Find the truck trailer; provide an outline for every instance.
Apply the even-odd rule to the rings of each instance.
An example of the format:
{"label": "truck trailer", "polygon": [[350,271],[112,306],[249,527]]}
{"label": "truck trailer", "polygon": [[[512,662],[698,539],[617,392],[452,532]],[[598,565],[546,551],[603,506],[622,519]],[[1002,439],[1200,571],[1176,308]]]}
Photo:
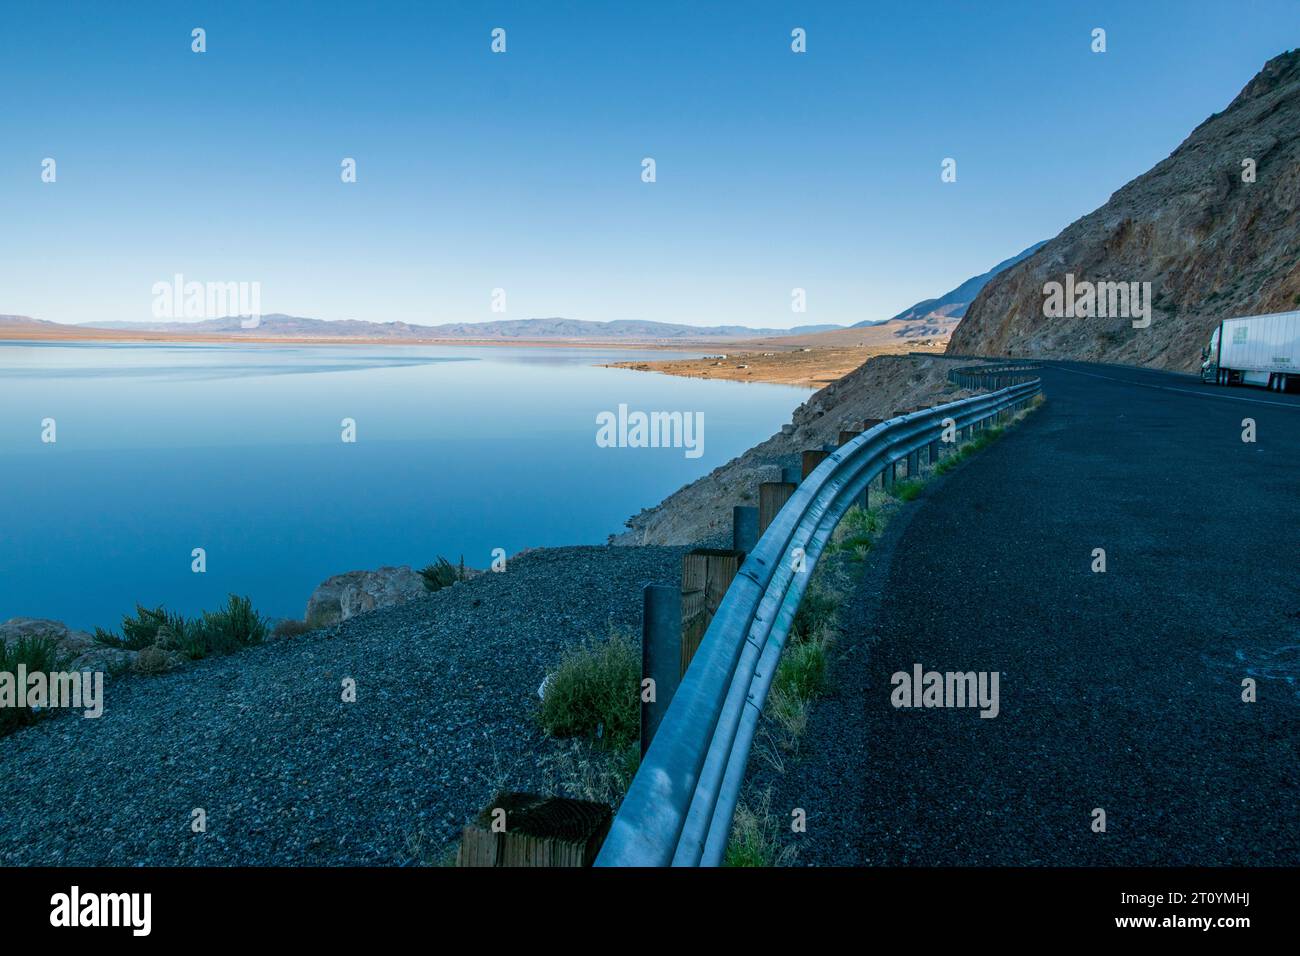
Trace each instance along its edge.
{"label": "truck trailer", "polygon": [[1207,383],[1256,385],[1279,391],[1300,389],[1300,310],[1278,313],[1224,319],[1214,329],[1209,344],[1202,349],[1201,378]]}

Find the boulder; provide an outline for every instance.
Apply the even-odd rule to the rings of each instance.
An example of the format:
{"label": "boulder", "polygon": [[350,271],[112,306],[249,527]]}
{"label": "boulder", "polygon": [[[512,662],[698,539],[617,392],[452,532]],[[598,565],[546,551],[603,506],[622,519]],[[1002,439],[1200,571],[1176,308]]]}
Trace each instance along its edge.
{"label": "boulder", "polygon": [[136,652],[97,644],[91,635],[83,631],[72,629],[62,622],[53,620],[15,617],[0,624],[0,641],[6,648],[23,638],[47,638],[53,641],[66,670],[111,671],[134,665]]}
{"label": "boulder", "polygon": [[384,567],[371,571],[351,571],[328,578],[314,590],[307,603],[305,620],[311,627],[323,627],[333,625],[357,615],[379,608],[396,606],[429,593],[421,576],[408,566]]}

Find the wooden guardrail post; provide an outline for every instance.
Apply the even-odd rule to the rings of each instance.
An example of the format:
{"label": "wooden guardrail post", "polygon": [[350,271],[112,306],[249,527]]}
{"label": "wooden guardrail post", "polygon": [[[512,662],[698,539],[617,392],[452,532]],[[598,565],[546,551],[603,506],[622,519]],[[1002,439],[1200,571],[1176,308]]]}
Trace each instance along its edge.
{"label": "wooden guardrail post", "polygon": [[940,442],[936,440],[930,442],[928,446],[928,463],[935,466],[940,460]]}
{"label": "wooden guardrail post", "polygon": [[[866,419],[861,429],[851,425],[848,429],[840,429],[838,441],[840,446],[846,445],[854,439],[861,435],[874,424],[879,423],[879,419]],[[854,504],[864,510],[869,508],[869,496],[868,487],[865,486]]]}
{"label": "wooden guardrail post", "polygon": [[802,453],[801,466],[801,479],[806,479],[829,454],[829,452],[819,449],[813,450],[806,450]]}
{"label": "wooden guardrail post", "polygon": [[907,454],[907,474],[909,479],[917,477],[920,470],[920,454],[919,450],[913,450]]}
{"label": "wooden guardrail post", "polygon": [[759,529],[759,508],[754,506],[733,506],[733,526],[732,549],[746,554],[753,550],[761,533]]}
{"label": "wooden guardrail post", "polygon": [[802,473],[801,466],[796,465],[794,466],[783,466],[781,469],[781,482],[798,485],[802,479]]}
{"label": "wooden guardrail post", "polygon": [[740,567],[743,556],[740,552],[732,550],[697,548],[684,555],[681,591],[681,609],[682,615],[680,672],[684,675],[722,599]]}
{"label": "wooden guardrail post", "polygon": [[882,490],[887,492],[894,487],[896,476],[896,468],[897,460],[887,462],[881,473],[882,485]]}
{"label": "wooden guardrail post", "polygon": [[786,502],[795,492],[797,485],[792,482],[763,482],[759,486],[758,522],[757,529],[760,536],[765,532]]}
{"label": "wooden guardrail post", "polygon": [[640,730],[641,754],[645,754],[680,683],[682,644],[682,589],[675,585],[650,584],[643,589],[643,607],[642,678],[652,680],[650,701],[642,694]]}
{"label": "wooden guardrail post", "polygon": [[515,792],[500,793],[464,828],[456,864],[461,867],[585,867],[593,864],[612,823],[612,809],[604,803]]}

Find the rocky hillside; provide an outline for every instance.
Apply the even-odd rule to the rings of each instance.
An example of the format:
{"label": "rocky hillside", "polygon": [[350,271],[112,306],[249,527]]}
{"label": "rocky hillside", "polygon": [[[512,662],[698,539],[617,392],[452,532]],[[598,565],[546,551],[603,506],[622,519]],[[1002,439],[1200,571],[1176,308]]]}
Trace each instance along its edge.
{"label": "rocky hillside", "polygon": [[[1116,192],[1103,207],[1076,221],[1034,255],[991,280],[977,297],[950,341],[949,353],[1036,355],[1119,362],[1185,370],[1199,367],[1200,349],[1221,317],[1300,309],[1300,49],[1271,59],[1224,111],[1208,118],[1166,159]],[[1149,328],[1134,328],[1130,318],[1044,318],[1045,283],[1064,283],[1069,272],[1079,281],[1150,282],[1152,308]]]}
{"label": "rocky hillside", "polygon": [[971,395],[946,382],[947,370],[955,364],[969,364],[936,356],[889,355],[876,357],[814,394],[794,411],[791,422],[770,438],[698,480],[682,488],[655,507],[644,510],[626,521],[629,530],[611,537],[612,545],[729,545],[733,505],[756,504],[759,482],[780,480],[782,466],[798,465],[802,450],[820,448],[823,443],[836,441],[842,428],[860,427],[864,418],[882,418]]}

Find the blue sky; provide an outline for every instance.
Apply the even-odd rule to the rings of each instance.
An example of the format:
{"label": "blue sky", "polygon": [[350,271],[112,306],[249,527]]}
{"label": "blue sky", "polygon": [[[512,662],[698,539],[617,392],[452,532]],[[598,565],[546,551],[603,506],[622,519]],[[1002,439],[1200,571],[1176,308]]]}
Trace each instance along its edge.
{"label": "blue sky", "polygon": [[[9,5],[0,37],[0,311],[59,321],[150,320],[151,286],[180,272],[193,281],[260,281],[262,312],[426,323],[548,316],[784,326],[884,318],[1056,233],[1165,156],[1200,122],[1225,106],[1269,57],[1297,44],[1298,2],[705,3],[223,3]],[[808,53],[790,52],[791,28],[807,29]],[[492,28],[507,29],[507,54],[490,53]],[[493,287],[507,290],[506,316],[489,311]],[[358,183],[340,182],[342,158],[357,159]],[[208,52],[191,53],[190,30],[206,28]],[[807,289],[807,313],[790,311],[791,288]],[[1107,29],[1107,53],[1090,52],[1092,28]],[[57,159],[57,183],[40,182],[43,158]],[[957,183],[940,182],[943,158],[957,159]],[[641,159],[656,159],[657,183],[641,182]]]}

